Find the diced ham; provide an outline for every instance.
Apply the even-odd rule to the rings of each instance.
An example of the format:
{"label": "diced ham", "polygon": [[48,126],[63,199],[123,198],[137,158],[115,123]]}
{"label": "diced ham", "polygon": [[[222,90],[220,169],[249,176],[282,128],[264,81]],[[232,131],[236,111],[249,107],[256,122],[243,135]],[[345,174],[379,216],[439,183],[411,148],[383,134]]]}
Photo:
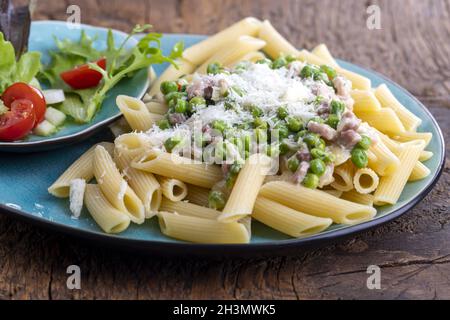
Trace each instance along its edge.
{"label": "diced ham", "polygon": [[186,121],[186,116],[184,114],[178,113],[170,113],[168,117],[169,122],[173,125],[180,124]]}
{"label": "diced ham", "polygon": [[340,144],[343,145],[348,148],[351,149],[361,140],[361,135],[354,130],[350,129],[345,131],[340,132],[339,141]]}
{"label": "diced ham", "polygon": [[[210,99],[212,95],[213,89],[214,84],[215,86],[215,79],[209,76],[199,76],[194,79],[191,84],[187,86],[186,91],[188,94],[188,98],[190,99],[197,96],[203,96],[207,99]],[[209,98],[206,97],[205,94],[210,94]]]}
{"label": "diced ham", "polygon": [[329,100],[333,98],[335,94],[334,89],[324,83],[318,82],[313,85],[311,89],[312,89],[312,93],[317,96],[320,96],[326,99],[327,100]]}
{"label": "diced ham", "polygon": [[311,155],[307,147],[305,147],[297,152],[296,155],[297,159],[301,161],[308,161],[308,163],[311,159]]}
{"label": "diced ham", "polygon": [[303,161],[302,161],[299,166],[299,167],[295,173],[293,174],[292,178],[294,182],[294,183],[298,184],[302,182],[304,179],[307,173],[310,166],[309,162]]}
{"label": "diced ham", "polygon": [[361,120],[356,117],[354,113],[350,111],[346,111],[342,116],[342,117],[337,127],[337,131],[339,132],[343,131],[352,130],[357,131],[361,123]]}
{"label": "diced ham", "polygon": [[352,84],[351,81],[348,80],[341,76],[337,76],[337,77],[333,79],[333,83],[336,89],[338,95],[344,97],[348,97],[352,88]]}
{"label": "diced ham", "polygon": [[308,125],[308,130],[314,133],[318,134],[325,139],[331,141],[335,140],[337,136],[337,134],[336,130],[329,126],[325,124],[321,124],[313,121],[310,121]]}

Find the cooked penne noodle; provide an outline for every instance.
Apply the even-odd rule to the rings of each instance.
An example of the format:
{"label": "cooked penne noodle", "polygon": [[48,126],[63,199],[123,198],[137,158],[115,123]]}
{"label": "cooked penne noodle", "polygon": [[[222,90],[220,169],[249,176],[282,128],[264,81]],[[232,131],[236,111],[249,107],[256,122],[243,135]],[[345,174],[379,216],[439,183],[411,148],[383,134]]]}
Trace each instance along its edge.
{"label": "cooked penne noodle", "polygon": [[148,219],[154,216],[159,209],[162,197],[162,194],[160,185],[156,178],[150,173],[144,172],[131,167],[131,160],[143,153],[148,145],[141,137],[141,135],[132,133],[124,135],[116,139],[115,143],[114,158],[120,170],[121,170],[130,186],[135,192],[144,205],[145,213],[145,217]]}
{"label": "cooked penne noodle", "polygon": [[263,50],[266,53],[272,58],[275,59],[282,55],[290,55],[297,56],[299,52],[296,48],[283,37],[272,25],[267,19],[263,23],[261,28],[259,32],[259,38],[263,39],[267,43]]}
{"label": "cooked penne noodle", "polygon": [[379,182],[379,178],[377,174],[372,170],[368,168],[365,168],[357,170],[353,178],[353,183],[356,191],[361,194],[367,194],[371,193],[377,189]]}
{"label": "cooked penne noodle", "polygon": [[336,61],[333,57],[325,44],[321,44],[317,46],[312,50],[312,54],[316,55],[317,56],[323,60],[330,66],[335,67],[333,68],[338,68],[339,66]]}
{"label": "cooked penne noodle", "polygon": [[110,155],[102,146],[98,146],[95,148],[94,161],[94,174],[101,191],[111,204],[117,209],[129,215],[131,221],[140,224],[144,222],[145,216],[144,207],[142,202],[121,175]]}
{"label": "cooked penne noodle", "polygon": [[84,201],[88,210],[92,217],[104,232],[113,234],[122,232],[127,229],[130,223],[130,217],[126,214],[118,210],[112,206],[104,196],[100,189],[98,185],[88,184],[86,187]]}
{"label": "cooked penne noodle", "polygon": [[402,123],[399,119],[396,113],[392,109],[384,108],[379,109],[381,110],[371,111],[367,111],[361,112],[355,111],[355,114],[361,119],[366,122],[371,126],[377,129],[383,133],[390,135],[395,135],[405,131],[405,129]]}
{"label": "cooked penne noodle", "polygon": [[353,164],[349,162],[346,162],[346,163],[340,166],[335,168],[334,175],[335,181],[330,185],[335,189],[343,192],[352,190],[354,188],[353,184],[353,180],[354,168]]}
{"label": "cooked penne noodle", "polygon": [[221,212],[209,208],[190,203],[185,201],[181,201],[175,202],[168,199],[164,198],[161,204],[160,211],[175,213],[195,217],[207,219],[217,220],[217,219]]}
{"label": "cooked penne noodle", "polygon": [[125,134],[131,132],[132,130],[125,118],[121,118],[109,126],[109,128],[114,136],[117,137],[123,134]]}
{"label": "cooked penne noodle", "polygon": [[160,76],[153,84],[149,92],[152,97],[156,97],[158,93],[159,95],[160,85],[165,81],[172,80],[176,80],[185,75],[193,73],[196,69],[196,65],[190,62],[180,58],[177,62],[177,67],[170,65]]}
{"label": "cooked penne noodle", "polygon": [[378,99],[383,107],[389,108],[393,110],[397,115],[407,131],[414,131],[421,125],[422,120],[407,109],[398,101],[386,85],[387,84],[382,84],[375,90],[375,94]]}
{"label": "cooked penne noodle", "polygon": [[355,190],[350,190],[352,191],[344,192],[341,197],[341,198],[345,200],[369,206],[373,206],[374,200],[374,196],[371,194],[362,194],[358,192]]}
{"label": "cooked penne noodle", "polygon": [[408,142],[416,140],[423,140],[425,143],[425,147],[427,147],[431,141],[433,136],[433,134],[429,132],[399,132],[392,135],[392,138],[400,142]]}
{"label": "cooked penne noodle", "polygon": [[215,220],[182,215],[165,212],[160,212],[158,215],[160,227],[163,234],[176,239],[198,243],[236,244],[241,243],[248,243],[250,239],[248,231],[244,225],[238,222],[226,223],[219,222]]}
{"label": "cooked penne noodle", "polygon": [[414,167],[412,172],[408,180],[410,182],[421,180],[429,176],[431,172],[429,168],[419,161],[418,161]]}
{"label": "cooked penne noodle", "polygon": [[351,97],[353,98],[354,102],[353,110],[356,112],[377,111],[381,109],[381,105],[377,99],[372,91],[364,90],[352,90],[351,93]]}
{"label": "cooked penne noodle", "polygon": [[210,190],[208,189],[192,185],[188,185],[188,193],[186,197],[186,201],[187,200],[191,203],[196,204],[202,206],[208,206],[208,199]]}
{"label": "cooked penne noodle", "polygon": [[256,36],[261,28],[262,22],[254,17],[248,17],[242,20],[201,42],[186,49],[183,54],[183,58],[185,59],[194,65],[201,65],[213,55],[234,41],[241,36]]}
{"label": "cooked penne noodle", "polygon": [[256,201],[252,217],[257,220],[273,228],[274,229],[293,237],[299,238],[313,235],[323,231],[329,227],[333,222],[333,220],[329,218],[323,218],[305,214],[263,197],[258,197]]}
{"label": "cooked penne noodle", "polygon": [[164,116],[159,114],[151,113],[148,110],[143,101],[132,97],[123,95],[119,95],[116,100],[117,105],[132,129],[139,132],[144,132],[150,129],[157,121],[161,120]]}
{"label": "cooked penne noodle", "polygon": [[99,145],[103,146],[111,155],[114,148],[114,144],[105,142],[95,145],[88,150],[69,167],[48,189],[49,193],[56,197],[63,198],[69,197],[70,189],[70,181],[77,179],[83,179],[88,183],[94,176],[93,165],[95,148]]}
{"label": "cooked penne noodle", "polygon": [[216,183],[222,179],[222,171],[219,167],[196,162],[190,159],[181,157],[175,154],[156,151],[150,151],[145,156],[136,158],[132,163],[133,167],[140,170],[183,181],[195,185],[206,188],[211,188]]}
{"label": "cooked penne noodle", "polygon": [[187,196],[188,190],[186,184],[180,180],[162,177],[158,177],[160,178],[158,180],[161,186],[161,190],[163,195],[170,200],[175,202],[183,200]]}
{"label": "cooked penne noodle", "polygon": [[304,62],[320,66],[321,65],[326,65],[327,63],[327,61],[316,55],[312,53],[307,50],[303,49],[296,55],[297,59],[298,59]]}
{"label": "cooked penne noodle", "polygon": [[397,155],[401,147],[400,143],[392,139],[388,136],[386,134],[382,133],[376,129],[372,127],[372,129],[376,131],[378,134],[379,139],[390,151],[396,155]]}
{"label": "cooked penne noodle", "polygon": [[266,44],[266,42],[260,39],[248,36],[240,36],[235,42],[231,43],[226,47],[216,53],[196,70],[197,73],[206,74],[208,65],[212,63],[218,63],[225,66],[229,65],[235,61],[241,59],[247,54],[251,52],[257,51],[263,48]]}
{"label": "cooked penne noodle", "polygon": [[262,53],[258,51],[254,51],[248,53],[227,65],[225,66],[228,67],[233,67],[240,63],[245,61],[256,62],[265,58],[265,55]]}
{"label": "cooked penne noodle", "polygon": [[397,203],[404,188],[425,146],[424,142],[420,140],[406,143],[398,155],[401,165],[400,163],[401,170],[395,171],[392,175],[383,177],[380,180],[379,186],[375,192],[375,198],[374,203],[377,205],[393,204]]}
{"label": "cooked penne noodle", "polygon": [[325,218],[331,218],[335,223],[350,224],[355,224],[372,219],[376,213],[375,208],[358,204],[337,198],[322,191],[318,190],[309,189],[302,186],[297,186],[287,182],[271,182],[266,184],[262,187],[259,195],[301,212],[312,215]]}
{"label": "cooked penne noodle", "polygon": [[433,156],[433,152],[424,150],[421,154],[419,158],[419,161],[424,162],[432,158]]}
{"label": "cooked penne noodle", "polygon": [[[234,222],[252,213],[254,204],[256,200],[259,190],[262,185],[269,168],[270,159],[260,154],[256,154],[249,157],[239,174],[226,204],[221,214],[218,219],[223,222]],[[245,198],[241,196],[245,194]]]}
{"label": "cooked penne noodle", "polygon": [[162,115],[164,115],[166,114],[168,110],[168,106],[164,103],[156,101],[151,101],[146,103],[146,106],[150,113]]}
{"label": "cooked penne noodle", "polygon": [[369,167],[375,171],[378,175],[383,176],[389,175],[399,168],[400,162],[397,156],[384,144],[382,139],[376,143],[371,145],[370,150],[374,155],[377,158],[374,160],[369,157]]}
{"label": "cooked penne noodle", "polygon": [[333,189],[329,189],[327,190],[321,190],[323,191],[338,198],[340,198],[343,193],[344,192],[339,190]]}

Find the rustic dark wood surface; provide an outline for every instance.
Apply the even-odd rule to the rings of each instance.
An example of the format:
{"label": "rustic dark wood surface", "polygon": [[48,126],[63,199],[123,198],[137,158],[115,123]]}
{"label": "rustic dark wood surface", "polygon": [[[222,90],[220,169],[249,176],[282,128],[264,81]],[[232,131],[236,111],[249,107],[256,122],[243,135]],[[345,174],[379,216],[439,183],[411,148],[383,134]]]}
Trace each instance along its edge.
{"label": "rustic dark wood surface", "polygon": [[[444,173],[434,190],[414,209],[402,217],[379,228],[319,249],[301,250],[288,257],[265,259],[230,259],[219,261],[149,257],[94,247],[77,239],[38,228],[0,214],[0,299],[210,299],[284,298],[289,299],[356,299],[361,298],[406,299],[413,298],[450,299],[450,221],[449,208],[450,162],[446,160]],[[36,19],[67,19],[66,9],[71,3],[81,6],[83,23],[113,27],[127,31],[136,23],[152,23],[160,32],[214,33],[240,18],[250,15],[268,19],[297,46],[309,48],[320,42],[326,42],[336,56],[373,69],[391,78],[406,88],[427,105],[439,123],[448,142],[450,135],[450,0],[401,0],[387,1],[331,0],[290,1],[248,0],[126,0],[93,1],[83,0],[40,0],[35,15]],[[71,291],[66,288],[66,267],[72,264],[80,265],[82,272],[82,289]],[[381,6],[382,29],[371,31],[366,28],[366,7],[373,3]],[[368,290],[366,286],[368,264],[381,266],[381,290]]]}

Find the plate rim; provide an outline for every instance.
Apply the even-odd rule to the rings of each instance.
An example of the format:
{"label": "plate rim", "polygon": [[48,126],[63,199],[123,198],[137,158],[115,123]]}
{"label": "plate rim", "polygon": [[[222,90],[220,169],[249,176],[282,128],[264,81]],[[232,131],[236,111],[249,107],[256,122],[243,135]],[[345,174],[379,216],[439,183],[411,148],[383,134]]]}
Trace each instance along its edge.
{"label": "plate rim", "polygon": [[[50,145],[72,141],[79,137],[87,135],[94,132],[102,127],[107,125],[119,119],[123,114],[118,109],[118,114],[114,115],[92,125],[80,131],[71,134],[38,141],[10,142],[0,142],[0,147],[2,152],[27,151],[25,150],[19,150],[23,148],[40,147],[45,147]],[[114,32],[123,36],[128,36],[128,34],[120,30],[97,26],[86,24],[80,24],[80,30],[87,27],[97,30],[107,31],[110,29]],[[32,22],[32,26],[36,24],[40,25],[51,24],[59,25],[66,24],[66,21],[58,20],[39,20]],[[147,92],[151,82],[150,75],[150,67],[147,72],[146,82],[142,91],[138,94],[137,98],[142,99]],[[131,37],[132,40],[138,42],[134,37]],[[36,152],[40,150],[32,150]]]}
{"label": "plate rim", "polygon": [[[186,255],[200,254],[204,256],[217,255],[230,255],[243,253],[258,254],[266,254],[270,255],[276,250],[298,249],[310,246],[317,246],[321,243],[327,242],[356,234],[380,226],[401,216],[414,207],[429,194],[439,180],[443,172],[446,156],[445,142],[443,133],[438,123],[426,106],[407,90],[392,80],[376,71],[358,64],[342,60],[347,63],[376,75],[395,87],[414,101],[428,116],[437,132],[437,136],[441,142],[441,157],[436,172],[430,181],[416,196],[399,208],[384,216],[359,224],[305,238],[295,238],[271,241],[262,243],[232,244],[204,244],[185,242],[174,242],[125,238],[115,235],[81,229],[55,221],[50,221],[0,203],[0,213],[10,213],[25,221],[70,235],[89,240],[96,240],[100,242],[116,246],[143,250],[147,253],[159,253],[163,255],[178,254]],[[174,33],[166,35],[183,36],[191,36],[191,34]]]}

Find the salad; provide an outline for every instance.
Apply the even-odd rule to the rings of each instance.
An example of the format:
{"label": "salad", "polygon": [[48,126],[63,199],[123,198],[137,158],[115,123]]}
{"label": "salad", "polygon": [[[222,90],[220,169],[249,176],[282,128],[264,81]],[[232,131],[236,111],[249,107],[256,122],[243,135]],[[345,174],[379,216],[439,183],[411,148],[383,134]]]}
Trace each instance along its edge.
{"label": "salad", "polygon": [[125,47],[132,36],[150,29],[151,25],[137,25],[126,39],[117,46],[112,31],[108,30],[106,50],[97,50],[94,46],[96,39],[91,38],[82,30],[79,41],[60,40],[55,37],[57,50],[50,52],[51,62],[47,65],[42,65],[40,52],[27,52],[17,59],[13,45],[0,33],[0,110],[0,141],[14,141],[23,139],[30,134],[49,136],[55,133],[68,121],[83,124],[91,122],[110,90],[123,79],[132,76],[136,72],[152,65],[167,62],[175,65],[175,60],[181,56],[183,49],[183,43],[177,43],[168,56],[163,55],[160,46],[161,34],[148,33],[132,48]]}

